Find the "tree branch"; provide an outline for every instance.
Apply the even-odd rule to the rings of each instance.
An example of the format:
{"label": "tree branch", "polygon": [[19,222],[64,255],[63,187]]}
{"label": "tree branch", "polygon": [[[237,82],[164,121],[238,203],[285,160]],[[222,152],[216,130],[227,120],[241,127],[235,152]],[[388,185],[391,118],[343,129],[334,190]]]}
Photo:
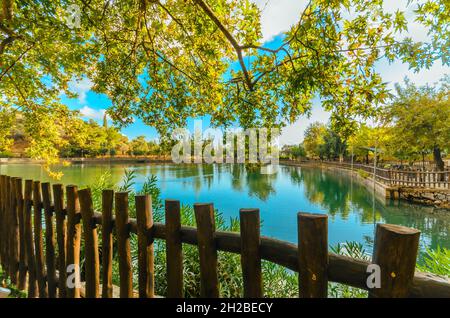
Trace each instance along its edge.
{"label": "tree branch", "polygon": [[221,31],[233,47],[236,52],[242,70],[244,75],[245,81],[249,90],[253,90],[253,85],[249,74],[247,68],[243,59],[242,48],[237,41],[233,36],[217,17],[208,5],[202,0],[193,0],[206,14],[216,25]]}
{"label": "tree branch", "polygon": [[[20,54],[16,60],[1,73],[0,78],[0,82],[6,73],[7,74],[12,67],[14,67],[15,64],[30,50],[34,47],[34,42],[33,45],[29,46],[24,52]],[[0,68],[2,65],[3,64],[0,64]]]}

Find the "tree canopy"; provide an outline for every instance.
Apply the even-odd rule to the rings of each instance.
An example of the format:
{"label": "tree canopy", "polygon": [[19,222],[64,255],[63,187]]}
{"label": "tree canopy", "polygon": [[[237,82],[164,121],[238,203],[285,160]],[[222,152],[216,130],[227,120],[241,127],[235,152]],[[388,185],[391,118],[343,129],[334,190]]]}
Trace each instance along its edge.
{"label": "tree canopy", "polygon": [[444,163],[441,157],[441,151],[450,151],[450,77],[446,77],[441,82],[439,86],[433,87],[427,85],[422,87],[417,87],[407,79],[404,86],[397,84],[396,89],[397,93],[393,101],[384,108],[384,123],[389,129],[390,139],[389,148],[394,150],[394,154],[400,157],[413,158],[420,158],[425,155],[433,153],[434,159],[440,171],[444,169]]}
{"label": "tree canopy", "polygon": [[[74,97],[69,84],[71,80],[86,77],[92,81],[94,91],[108,96],[112,103],[108,113],[117,125],[127,125],[137,116],[164,135],[175,127],[184,126],[188,117],[211,115],[211,124],[221,126],[236,123],[245,128],[253,126],[283,126],[310,112],[312,99],[320,96],[324,108],[332,112],[335,126],[344,128],[354,125],[354,118],[369,118],[388,97],[387,87],[375,69],[375,63],[384,57],[391,61],[398,58],[409,63],[414,68],[429,67],[437,58],[448,66],[449,16],[448,0],[430,1],[416,7],[416,20],[430,29],[431,43],[415,43],[410,39],[396,40],[396,36],[408,28],[403,12],[389,13],[383,11],[383,0],[310,0],[296,22],[284,36],[279,48],[263,47],[259,8],[249,0],[90,0],[59,1],[41,0],[4,0],[0,18],[0,90],[3,96],[0,102],[1,114],[19,109],[31,119],[26,126],[33,140],[30,152],[34,157],[53,156],[56,148],[54,142],[57,129],[41,130],[67,110],[60,100],[61,93]],[[79,27],[69,24],[74,4],[80,9]]]}

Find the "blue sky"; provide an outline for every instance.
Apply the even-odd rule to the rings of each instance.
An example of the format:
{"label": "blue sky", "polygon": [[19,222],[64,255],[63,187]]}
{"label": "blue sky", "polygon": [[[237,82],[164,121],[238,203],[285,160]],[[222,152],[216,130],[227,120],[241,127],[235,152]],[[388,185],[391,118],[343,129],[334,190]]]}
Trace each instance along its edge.
{"label": "blue sky", "polygon": [[[278,47],[281,41],[283,32],[287,31],[297,20],[306,5],[307,1],[301,0],[252,0],[262,9],[261,23],[263,35],[264,46],[271,47]],[[380,60],[376,66],[384,81],[389,83],[389,87],[393,88],[394,83],[401,82],[405,77],[409,77],[413,82],[419,85],[435,83],[446,74],[450,74],[450,68],[442,66],[441,62],[436,62],[431,68],[415,73],[409,70],[407,65],[400,62],[389,63],[385,60]],[[79,110],[85,119],[92,119],[101,123],[106,109],[112,104],[106,96],[97,94],[90,90],[91,84],[89,80],[84,79],[71,84],[71,88],[78,93],[78,99],[72,99],[62,96],[62,100],[69,108]],[[301,142],[305,130],[308,125],[315,121],[326,123],[329,118],[329,114],[321,108],[320,101],[315,99],[311,118],[304,117],[299,119],[295,123],[284,128],[280,140],[280,144],[295,144]],[[137,118],[132,125],[122,129],[122,133],[132,139],[143,134],[149,141],[158,138],[158,134],[154,128],[147,126]],[[427,40],[427,31],[424,27],[413,21],[411,8],[406,10],[407,14],[409,33],[404,35],[410,36],[417,41]],[[395,1],[385,0],[385,10],[393,12],[398,9],[405,11],[407,0],[399,0]],[[204,128],[209,122],[208,117],[202,118]],[[188,129],[193,130],[193,118],[188,123]]]}

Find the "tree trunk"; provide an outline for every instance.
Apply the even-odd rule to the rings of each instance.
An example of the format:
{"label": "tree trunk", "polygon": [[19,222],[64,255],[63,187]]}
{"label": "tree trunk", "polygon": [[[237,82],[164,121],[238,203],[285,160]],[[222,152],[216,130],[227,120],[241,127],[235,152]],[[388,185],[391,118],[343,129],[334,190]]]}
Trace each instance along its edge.
{"label": "tree trunk", "polygon": [[[438,171],[444,171],[445,166],[443,161],[442,159],[441,152],[439,147],[434,147],[433,152],[434,159]],[[439,177],[439,181],[444,181],[444,175],[442,172]]]}
{"label": "tree trunk", "polygon": [[437,170],[440,171],[444,171],[444,161],[442,160],[441,151],[439,147],[434,147],[433,151],[434,161],[437,167]]}
{"label": "tree trunk", "polygon": [[368,166],[369,162],[369,155],[367,152],[366,156],[365,160],[366,158],[366,163]]}

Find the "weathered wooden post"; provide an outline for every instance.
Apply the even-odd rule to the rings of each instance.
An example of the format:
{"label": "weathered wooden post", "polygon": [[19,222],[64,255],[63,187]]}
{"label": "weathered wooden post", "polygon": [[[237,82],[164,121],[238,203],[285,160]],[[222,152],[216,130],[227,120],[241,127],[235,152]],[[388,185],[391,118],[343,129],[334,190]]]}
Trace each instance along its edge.
{"label": "weathered wooden post", "polygon": [[26,255],[25,238],[25,226],[24,209],[23,188],[22,179],[18,178],[16,180],[16,193],[17,209],[19,224],[19,275],[18,288],[22,290],[26,290],[27,263]]}
{"label": "weathered wooden post", "polygon": [[321,214],[312,214],[298,213],[298,244],[299,266],[299,295],[303,298],[326,298],[328,294],[328,216]]}
{"label": "weathered wooden post", "polygon": [[141,195],[135,197],[136,212],[137,220],[138,250],[138,264],[139,294],[140,298],[154,298],[154,252],[152,232],[153,221],[151,197],[148,195]]}
{"label": "weathered wooden post", "polygon": [[9,266],[11,283],[17,285],[19,278],[19,250],[20,252],[19,243],[19,223],[17,206],[16,193],[16,178],[9,178],[10,186],[9,184],[10,207],[9,211],[10,221],[10,262]]}
{"label": "weathered wooden post", "polygon": [[34,240],[35,246],[36,268],[37,278],[39,293],[39,298],[47,298],[48,296],[47,286],[45,277],[46,277],[44,265],[43,239],[42,222],[42,205],[40,185],[40,181],[33,181],[33,199],[34,221]]}
{"label": "weathered wooden post", "polygon": [[50,183],[42,183],[41,187],[45,220],[45,248],[46,252],[45,256],[47,269],[47,274],[48,294],[49,298],[56,298],[57,294],[56,271],[56,267],[55,238],[53,220],[53,208],[51,205],[51,200]]}
{"label": "weathered wooden post", "polygon": [[90,189],[84,189],[79,191],[80,209],[82,217],[85,248],[85,278],[86,276],[85,294],[86,298],[98,298],[99,296],[100,272],[98,246],[97,226],[94,221],[94,214],[92,198]]}
{"label": "weathered wooden post", "polygon": [[195,215],[197,226],[197,233],[198,245],[200,260],[201,297],[218,298],[219,296],[218,265],[217,256],[217,252],[214,235],[215,231],[215,221],[213,204],[195,204],[194,207]]}
{"label": "weathered wooden post", "polygon": [[5,229],[4,238],[4,243],[5,247],[4,254],[4,271],[7,277],[11,276],[10,275],[11,248],[11,223],[10,200],[10,177],[5,175],[4,184],[4,231]]}
{"label": "weathered wooden post", "polygon": [[66,256],[67,255],[66,248],[66,237],[67,227],[66,216],[66,212],[64,208],[64,192],[62,184],[53,184],[54,210],[56,218],[56,232],[58,251],[58,264],[59,280],[58,282],[59,298],[66,298],[66,286],[67,275]]}
{"label": "weathered wooden post", "polygon": [[5,268],[6,262],[5,264],[6,259],[5,254],[5,236],[6,238],[5,232],[6,228],[4,212],[4,180],[5,176],[4,175],[0,175],[0,263],[3,268]]}
{"label": "weathered wooden post", "polygon": [[80,255],[81,233],[81,227],[80,220],[81,218],[78,195],[78,190],[76,186],[72,185],[66,187],[67,205],[67,244],[66,271],[73,279],[70,280],[70,285],[68,284],[69,280],[69,276],[66,283],[66,294],[68,298],[80,298],[80,288],[79,284],[80,276]]}
{"label": "weathered wooden post", "polygon": [[25,180],[24,201],[24,223],[25,245],[26,253],[27,257],[28,275],[28,298],[35,298],[37,294],[36,277],[36,267],[34,247],[33,241],[32,212],[32,194],[33,180]]}
{"label": "weathered wooden post", "polygon": [[172,298],[179,298],[183,297],[183,257],[182,253],[181,230],[180,202],[175,200],[165,200],[165,214],[166,236],[166,245],[167,279],[168,286],[167,287],[167,297]]}
{"label": "weathered wooden post", "polygon": [[260,220],[259,209],[240,209],[241,251],[241,262],[244,285],[244,297],[249,298],[259,298],[263,297],[261,265],[260,244]]}
{"label": "weathered wooden post", "polygon": [[8,276],[12,280],[11,273],[12,238],[12,228],[11,205],[11,177],[7,176],[6,175],[5,194],[5,212],[6,234],[6,247],[7,245],[6,254],[6,265],[5,270]]}
{"label": "weathered wooden post", "polygon": [[120,298],[133,298],[132,277],[132,272],[130,248],[130,231],[128,215],[129,215],[128,208],[128,192],[120,192],[115,194],[115,199],[116,231],[118,239],[119,270],[120,274]]}
{"label": "weathered wooden post", "polygon": [[377,224],[372,262],[380,267],[381,271],[381,284],[380,288],[374,288],[370,291],[369,296],[379,298],[398,298],[407,297],[413,280],[415,269],[419,243],[420,231],[402,226],[386,224]]}
{"label": "weathered wooden post", "polygon": [[102,298],[113,298],[112,272],[113,243],[113,236],[112,236],[114,224],[113,223],[113,218],[114,190],[103,190],[102,195],[102,271],[103,269],[102,278]]}

